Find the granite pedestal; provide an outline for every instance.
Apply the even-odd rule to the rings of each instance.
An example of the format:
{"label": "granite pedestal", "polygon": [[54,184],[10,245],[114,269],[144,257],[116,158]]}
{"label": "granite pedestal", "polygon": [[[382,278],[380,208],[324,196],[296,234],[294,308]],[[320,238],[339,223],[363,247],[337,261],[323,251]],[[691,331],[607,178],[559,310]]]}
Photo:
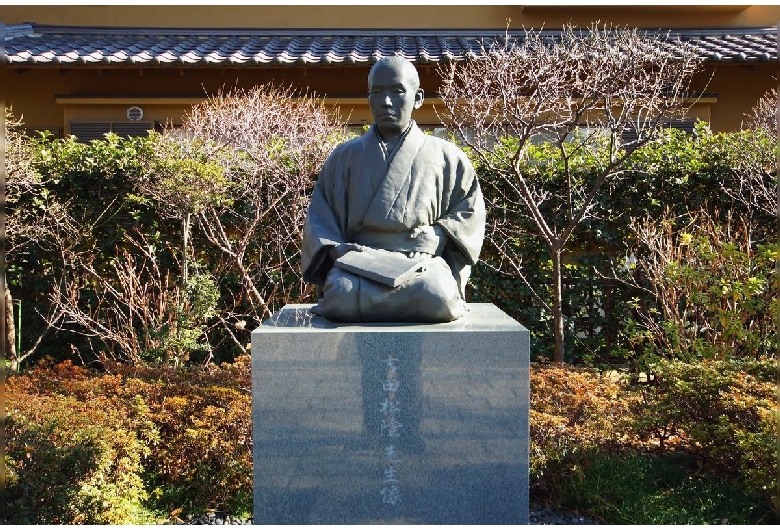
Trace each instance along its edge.
{"label": "granite pedestal", "polygon": [[252,333],[252,385],[255,524],[519,524],[528,523],[528,497],[529,331],[491,304],[470,304],[470,314],[455,322],[439,324],[336,324],[311,314],[308,305],[288,305]]}

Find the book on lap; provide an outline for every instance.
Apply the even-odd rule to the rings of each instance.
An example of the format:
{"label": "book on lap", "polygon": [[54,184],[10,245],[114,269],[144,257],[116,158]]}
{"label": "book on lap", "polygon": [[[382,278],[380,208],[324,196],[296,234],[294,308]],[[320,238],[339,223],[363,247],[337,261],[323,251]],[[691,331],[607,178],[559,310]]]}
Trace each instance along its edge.
{"label": "book on lap", "polygon": [[420,257],[410,258],[403,253],[365,247],[363,251],[350,251],[335,261],[335,265],[344,270],[390,287],[399,287],[415,274],[424,270],[431,256],[426,254]]}

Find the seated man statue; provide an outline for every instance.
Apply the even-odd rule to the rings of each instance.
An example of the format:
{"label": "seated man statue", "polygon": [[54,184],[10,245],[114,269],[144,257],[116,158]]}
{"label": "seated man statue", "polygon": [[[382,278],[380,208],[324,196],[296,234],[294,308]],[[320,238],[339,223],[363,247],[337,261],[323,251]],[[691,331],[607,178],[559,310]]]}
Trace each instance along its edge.
{"label": "seated man statue", "polygon": [[[305,223],[302,247],[302,267],[304,281],[317,285],[318,303],[311,311],[333,321],[352,322],[446,322],[458,319],[467,312],[464,291],[473,265],[477,262],[485,231],[485,209],[483,197],[473,167],[465,154],[453,143],[423,133],[411,118],[412,111],[422,105],[424,95],[415,66],[404,58],[394,56],[378,60],[368,75],[368,101],[375,122],[368,132],[337,147],[325,162],[316,183]],[[409,269],[407,274],[397,275],[402,269]]]}

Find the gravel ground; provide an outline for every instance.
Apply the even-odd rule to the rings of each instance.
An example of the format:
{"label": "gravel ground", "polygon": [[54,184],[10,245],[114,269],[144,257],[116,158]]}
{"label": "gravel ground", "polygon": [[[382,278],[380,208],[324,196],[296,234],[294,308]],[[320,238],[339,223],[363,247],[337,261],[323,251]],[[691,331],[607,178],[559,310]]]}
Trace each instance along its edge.
{"label": "gravel ground", "polygon": [[[580,515],[576,513],[556,511],[547,506],[535,505],[530,506],[529,523],[533,525],[596,525],[600,523]],[[171,522],[167,524],[213,525],[252,525],[252,518],[243,519],[217,512],[213,512],[199,517],[188,516],[175,522]]]}

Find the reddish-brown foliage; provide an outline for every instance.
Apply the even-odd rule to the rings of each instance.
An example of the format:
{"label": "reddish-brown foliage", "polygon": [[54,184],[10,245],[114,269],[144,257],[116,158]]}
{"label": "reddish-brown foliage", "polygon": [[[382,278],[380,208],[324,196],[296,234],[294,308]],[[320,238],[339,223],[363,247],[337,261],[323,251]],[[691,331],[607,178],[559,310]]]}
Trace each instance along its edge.
{"label": "reddish-brown foliage", "polygon": [[[121,522],[131,506],[149,497],[154,506],[191,513],[206,509],[245,510],[250,506],[252,491],[251,365],[247,355],[230,364],[190,369],[109,364],[99,373],[67,362],[57,365],[45,364],[9,379],[6,386],[8,401],[8,456],[5,462],[12,476],[25,473],[29,483],[40,475],[39,488],[28,489],[30,499],[16,499],[18,506],[26,507],[28,518],[18,522]],[[611,374],[557,364],[535,364],[531,367],[530,458],[533,495],[549,495],[577,474],[586,473],[596,454],[620,454],[625,450],[653,451],[673,449],[691,454],[717,472],[740,478],[751,491],[773,483],[770,475],[775,435],[772,420],[776,407],[766,365],[746,366],[747,371],[709,364],[668,366],[640,388]],[[85,483],[96,457],[109,472],[100,486],[110,492],[73,503],[66,486]],[[70,470],[55,460],[68,455]],[[43,495],[44,489],[63,492],[59,497]],[[36,513],[58,514],[49,518],[33,517]],[[110,502],[100,509],[94,499]],[[57,508],[64,501],[71,511]],[[99,451],[84,451],[95,446]]]}

